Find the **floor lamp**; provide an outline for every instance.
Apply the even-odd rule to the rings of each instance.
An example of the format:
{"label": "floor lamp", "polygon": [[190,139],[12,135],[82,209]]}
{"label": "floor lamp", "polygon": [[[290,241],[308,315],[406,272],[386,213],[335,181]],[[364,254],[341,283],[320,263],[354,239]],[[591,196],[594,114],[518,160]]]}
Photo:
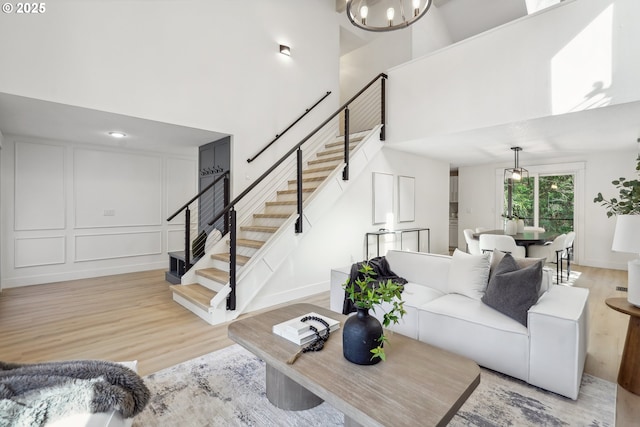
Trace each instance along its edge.
{"label": "floor lamp", "polygon": [[[640,215],[618,215],[616,225],[612,247],[612,251],[640,254]],[[636,257],[628,262],[628,302],[634,305],[640,307],[640,258]]]}

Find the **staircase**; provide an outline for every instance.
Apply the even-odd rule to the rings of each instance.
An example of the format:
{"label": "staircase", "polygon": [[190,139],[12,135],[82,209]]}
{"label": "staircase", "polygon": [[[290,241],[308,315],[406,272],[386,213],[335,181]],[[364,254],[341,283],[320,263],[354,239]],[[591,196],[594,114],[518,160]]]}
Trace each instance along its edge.
{"label": "staircase", "polygon": [[[214,325],[235,319],[268,281],[269,276],[276,270],[278,266],[296,246],[289,241],[293,234],[293,225],[297,218],[297,179],[286,179],[286,187],[279,190],[275,188],[259,210],[254,213],[240,226],[237,241],[237,294],[238,305],[235,310],[227,310],[225,302],[229,291],[229,276],[230,260],[228,235],[216,245],[182,277],[182,284],[171,286],[174,301],[182,305],[210,324]],[[314,200],[320,198],[323,190],[332,193],[331,189],[324,189],[326,183],[332,178],[341,180],[341,175],[344,165],[344,137],[341,136],[324,144],[306,163],[302,173],[302,189],[304,210],[313,209]],[[349,138],[349,146],[350,154],[357,163],[358,151],[368,144],[378,149],[381,145],[379,137],[380,125],[372,130],[351,134]],[[327,201],[323,200],[318,204],[326,205]]]}
{"label": "staircase", "polygon": [[[280,268],[295,248],[305,244],[305,237],[314,232],[313,227],[330,210],[349,187],[351,178],[357,177],[365,168],[370,159],[381,149],[385,136],[385,74],[379,74],[271,166],[258,178],[231,201],[226,198],[229,192],[229,173],[220,176],[167,219],[171,220],[183,212],[185,216],[185,242],[183,274],[178,285],[171,286],[173,299],[212,325],[232,320],[249,308],[257,309],[307,295],[316,289],[307,287],[285,286],[270,279]],[[192,248],[190,211],[214,185],[224,183],[225,207],[216,212],[204,213],[211,216],[209,227],[223,220],[226,236],[213,245],[205,242],[206,253],[193,264],[190,259]],[[268,148],[280,137],[281,133],[254,156],[246,161],[251,162]],[[311,110],[307,110],[283,132],[288,130]],[[196,254],[202,254],[200,245]],[[200,243],[203,239],[197,238],[195,242]]]}

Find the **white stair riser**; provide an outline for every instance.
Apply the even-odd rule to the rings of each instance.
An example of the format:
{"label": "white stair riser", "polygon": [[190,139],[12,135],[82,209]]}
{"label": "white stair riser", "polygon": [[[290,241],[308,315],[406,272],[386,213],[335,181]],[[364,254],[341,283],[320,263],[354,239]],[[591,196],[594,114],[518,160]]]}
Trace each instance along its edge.
{"label": "white stair riser", "polygon": [[190,302],[190,301],[175,293],[173,293],[173,300],[195,314],[210,325],[214,325],[226,322],[227,315],[226,310],[216,309],[210,312],[202,309],[198,306]]}
{"label": "white stair riser", "polygon": [[[213,267],[216,268],[221,269],[219,270],[229,271],[230,267],[230,266],[229,262],[215,259],[213,261]],[[243,266],[239,264],[237,266],[237,271],[240,272]]]}
{"label": "white stair riser", "polygon": [[[200,275],[196,275],[196,280],[198,284],[211,290],[216,292],[220,292],[225,285],[225,284],[219,282],[205,277]],[[225,271],[228,270],[228,265],[227,263],[226,268],[221,268],[225,270]]]}
{"label": "white stair riser", "polygon": [[239,233],[241,238],[251,240],[265,241],[265,242],[272,237],[274,233],[261,232],[253,231],[242,231]]}
{"label": "white stair riser", "polygon": [[253,225],[260,226],[280,227],[286,220],[287,219],[275,218],[254,218],[253,221]]}

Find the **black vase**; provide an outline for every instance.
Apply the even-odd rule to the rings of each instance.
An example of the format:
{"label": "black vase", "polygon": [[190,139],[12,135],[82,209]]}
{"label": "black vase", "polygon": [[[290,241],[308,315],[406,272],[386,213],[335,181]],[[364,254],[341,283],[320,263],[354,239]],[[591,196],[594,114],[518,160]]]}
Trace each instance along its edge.
{"label": "black vase", "polygon": [[357,308],[357,313],[349,317],[345,322],[343,329],[343,354],[346,359],[356,364],[363,365],[372,365],[378,363],[381,359],[378,357],[372,358],[373,354],[371,351],[379,346],[379,339],[383,333],[383,329],[381,323],[374,317],[369,315],[368,309],[364,308]]}

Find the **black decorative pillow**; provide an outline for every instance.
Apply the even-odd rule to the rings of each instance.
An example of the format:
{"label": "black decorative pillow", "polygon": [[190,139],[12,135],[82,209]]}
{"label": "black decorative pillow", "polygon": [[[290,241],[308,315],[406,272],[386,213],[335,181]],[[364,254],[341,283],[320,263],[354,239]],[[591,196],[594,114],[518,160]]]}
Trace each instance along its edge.
{"label": "black decorative pillow", "polygon": [[542,280],[542,261],[521,269],[510,254],[506,254],[497,266],[493,275],[489,282],[482,300],[487,305],[527,326],[528,309],[535,304],[538,299],[538,294]]}

